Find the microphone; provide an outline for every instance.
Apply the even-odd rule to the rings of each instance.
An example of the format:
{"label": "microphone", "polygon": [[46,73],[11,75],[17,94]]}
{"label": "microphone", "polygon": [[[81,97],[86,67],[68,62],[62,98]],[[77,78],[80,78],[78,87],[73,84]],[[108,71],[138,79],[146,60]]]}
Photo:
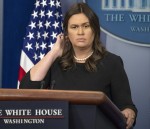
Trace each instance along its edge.
{"label": "microphone", "polygon": [[45,83],[44,79],[42,82],[41,80],[41,85],[40,89],[43,89],[45,84]]}
{"label": "microphone", "polygon": [[55,79],[54,81],[53,79],[50,86],[50,89],[54,89],[54,87],[56,83]]}

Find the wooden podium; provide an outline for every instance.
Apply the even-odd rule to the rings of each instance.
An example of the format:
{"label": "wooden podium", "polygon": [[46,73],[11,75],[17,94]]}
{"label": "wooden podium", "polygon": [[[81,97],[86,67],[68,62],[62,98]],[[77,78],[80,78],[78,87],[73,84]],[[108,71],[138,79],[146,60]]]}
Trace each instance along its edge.
{"label": "wooden podium", "polygon": [[126,122],[123,116],[120,111],[111,101],[103,92],[87,91],[80,91],[60,90],[46,90],[40,89],[36,90],[30,89],[0,89],[0,101],[34,101],[35,104],[37,100],[38,101],[65,101],[69,102],[69,129],[125,129],[126,127]]}

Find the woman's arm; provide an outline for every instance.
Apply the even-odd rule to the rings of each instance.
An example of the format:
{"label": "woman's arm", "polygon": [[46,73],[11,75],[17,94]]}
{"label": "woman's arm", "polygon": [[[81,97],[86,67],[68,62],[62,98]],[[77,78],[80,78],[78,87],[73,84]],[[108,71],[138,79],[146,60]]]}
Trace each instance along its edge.
{"label": "woman's arm", "polygon": [[[47,53],[45,57],[34,66],[33,67],[30,71],[28,71],[21,81],[20,84],[19,89],[40,89],[41,87],[43,88],[47,88],[50,84],[50,69],[52,65],[56,59],[56,58],[61,56],[63,51],[64,43],[64,38],[63,34],[59,34],[57,37],[57,40],[53,47],[53,49]],[[43,83],[44,81],[44,85]]]}
{"label": "woman's arm", "polygon": [[114,60],[115,64],[114,62],[115,65],[113,70],[114,70],[113,74],[112,77],[113,75],[112,82],[112,88],[111,86],[112,93],[112,97],[114,102],[120,109],[127,120],[126,125],[127,123],[127,125],[126,129],[130,129],[134,124],[135,120],[136,120],[137,110],[135,106],[132,101],[131,92],[128,79],[127,75],[123,66],[123,62],[121,58],[119,57],[118,57]]}
{"label": "woman's arm", "polygon": [[30,71],[30,80],[33,81],[39,81],[43,80],[51,66],[56,59],[56,58],[61,56],[63,51],[64,45],[64,36],[61,34],[60,33],[57,37],[57,40],[53,47],[53,49],[47,53],[45,57],[34,66]]}

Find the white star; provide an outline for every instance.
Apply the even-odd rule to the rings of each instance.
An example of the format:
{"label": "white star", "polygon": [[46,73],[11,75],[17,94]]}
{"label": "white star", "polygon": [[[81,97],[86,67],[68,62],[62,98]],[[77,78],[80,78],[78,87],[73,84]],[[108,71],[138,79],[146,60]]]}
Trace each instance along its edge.
{"label": "white star", "polygon": [[62,13],[61,15],[60,13],[60,17],[63,17]]}
{"label": "white star", "polygon": [[43,7],[47,5],[46,0],[43,0],[41,3]]}
{"label": "white star", "polygon": [[45,54],[42,54],[40,51],[40,54],[39,58],[42,59],[43,58]]}
{"label": "white star", "polygon": [[42,36],[44,37],[44,41],[47,37],[48,39],[48,32],[44,31],[44,34]]}
{"label": "white star", "polygon": [[52,32],[52,35],[51,35],[53,39],[55,39],[57,35],[57,33]]}
{"label": "white star", "polygon": [[39,6],[40,6],[40,2],[37,0],[35,4],[36,8]]}
{"label": "white star", "polygon": [[50,4],[51,7],[55,5],[53,0],[51,0],[49,4]]}
{"label": "white star", "polygon": [[51,49],[53,48],[54,44],[53,45],[52,41],[48,47]]}
{"label": "white star", "polygon": [[56,13],[55,14],[56,18],[58,19],[60,17],[58,12]]}
{"label": "white star", "polygon": [[42,45],[39,46],[43,49],[42,50],[46,49],[46,47],[47,43],[42,42]]}
{"label": "white star", "polygon": [[32,42],[31,44],[27,43],[27,46],[24,47],[28,49],[29,52],[30,49],[34,49],[32,47]]}
{"label": "white star", "polygon": [[29,37],[30,40],[35,37],[33,35],[35,34],[30,32],[29,32],[29,35],[26,36]]}
{"label": "white star", "polygon": [[46,21],[45,25],[46,27],[47,30],[50,26],[50,22]]}
{"label": "white star", "polygon": [[52,16],[53,11],[48,10],[48,13],[46,14],[48,17],[49,18],[53,16],[53,14]]}
{"label": "white star", "polygon": [[54,21],[56,22],[52,25],[56,28],[55,29],[60,26],[58,26],[59,24],[59,22]]}
{"label": "white star", "polygon": [[39,43],[37,41],[35,46],[36,50],[39,49]]}
{"label": "white star", "polygon": [[38,12],[34,11],[33,14],[31,14],[35,20],[35,17],[38,17]]}
{"label": "white star", "polygon": [[38,30],[36,37],[37,35],[37,39],[40,39],[41,37],[40,32]]}
{"label": "white star", "polygon": [[35,61],[38,59],[37,55],[38,54],[34,53],[34,57],[33,57]]}
{"label": "white star", "polygon": [[29,26],[31,27],[31,31],[33,28],[36,28],[35,24],[37,23],[31,21],[31,24]]}
{"label": "white star", "polygon": [[42,17],[41,18],[45,16],[44,12],[45,14],[45,11],[40,10],[42,11],[38,14]]}
{"label": "white star", "polygon": [[57,8],[60,7],[60,1],[59,3],[57,0],[56,5]]}
{"label": "white star", "polygon": [[40,28],[39,29],[44,26],[42,24],[42,23],[39,19],[39,23],[36,25]]}

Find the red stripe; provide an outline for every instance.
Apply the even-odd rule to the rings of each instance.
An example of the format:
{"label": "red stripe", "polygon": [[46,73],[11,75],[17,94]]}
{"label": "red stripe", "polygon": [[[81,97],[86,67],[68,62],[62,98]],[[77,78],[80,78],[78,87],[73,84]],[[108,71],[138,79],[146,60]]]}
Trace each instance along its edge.
{"label": "red stripe", "polygon": [[21,81],[24,76],[26,73],[22,67],[20,66],[19,70],[19,74],[18,81]]}

